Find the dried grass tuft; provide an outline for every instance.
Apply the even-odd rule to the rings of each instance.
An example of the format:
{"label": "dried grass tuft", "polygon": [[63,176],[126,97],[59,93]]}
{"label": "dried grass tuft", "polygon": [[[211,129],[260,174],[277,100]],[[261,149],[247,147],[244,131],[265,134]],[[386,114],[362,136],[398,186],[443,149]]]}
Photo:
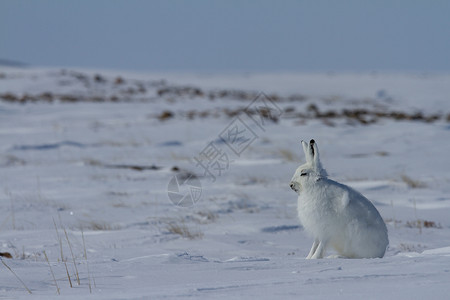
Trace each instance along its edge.
{"label": "dried grass tuft", "polygon": [[408,187],[413,188],[425,188],[426,186],[426,184],[418,180],[415,180],[406,175],[402,175],[401,177],[402,181],[408,185]]}
{"label": "dried grass tuft", "polygon": [[198,239],[202,238],[204,234],[201,232],[194,232],[189,229],[185,224],[174,223],[170,223],[169,225],[168,223],[167,229],[170,233],[179,235],[185,238],[192,240]]}

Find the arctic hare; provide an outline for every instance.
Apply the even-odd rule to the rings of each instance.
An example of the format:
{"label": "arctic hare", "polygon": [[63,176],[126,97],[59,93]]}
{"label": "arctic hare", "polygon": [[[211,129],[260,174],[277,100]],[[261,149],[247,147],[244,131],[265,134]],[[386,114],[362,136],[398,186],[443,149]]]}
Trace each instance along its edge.
{"label": "arctic hare", "polygon": [[306,163],[297,169],[291,181],[290,186],[298,195],[298,214],[305,231],[314,237],[314,242],[307,259],[323,258],[327,248],[330,244],[341,256],[349,258],[380,258],[384,256],[388,243],[387,228],[381,216],[373,204],[360,193],[345,185],[327,178],[327,173],[321,166],[317,144],[312,139],[309,144],[301,141],[306,158]]}

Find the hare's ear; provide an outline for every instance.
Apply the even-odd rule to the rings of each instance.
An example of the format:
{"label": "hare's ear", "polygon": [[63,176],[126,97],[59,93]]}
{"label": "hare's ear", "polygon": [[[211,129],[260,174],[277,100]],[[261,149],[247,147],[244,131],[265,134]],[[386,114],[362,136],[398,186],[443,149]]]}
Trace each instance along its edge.
{"label": "hare's ear", "polygon": [[303,150],[305,154],[306,162],[308,163],[312,163],[313,161],[313,152],[310,150],[313,149],[309,147],[308,143],[302,140],[301,142],[303,147]]}
{"label": "hare's ear", "polygon": [[318,147],[314,140],[312,140],[314,139],[310,140],[309,148],[312,153],[312,161],[313,165],[317,171],[322,171],[322,167],[319,156],[319,152]]}
{"label": "hare's ear", "polygon": [[[316,181],[323,179],[321,178],[325,178],[328,176],[326,171],[322,166],[320,161],[318,147],[314,140],[312,139],[309,144],[309,146],[306,142],[302,142],[302,144],[304,148],[305,154],[307,150],[310,157],[310,162],[312,165],[313,170],[316,172],[317,176]],[[305,151],[305,147],[307,148]]]}
{"label": "hare's ear", "polygon": [[319,166],[319,154],[317,144],[316,144],[314,139],[311,139],[309,144],[309,148],[312,155],[312,159],[313,163],[317,166]]}

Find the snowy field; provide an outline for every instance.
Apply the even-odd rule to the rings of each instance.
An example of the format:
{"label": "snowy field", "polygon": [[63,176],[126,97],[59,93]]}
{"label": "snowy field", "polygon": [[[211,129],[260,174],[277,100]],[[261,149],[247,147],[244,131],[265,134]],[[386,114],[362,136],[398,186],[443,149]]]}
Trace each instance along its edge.
{"label": "snowy field", "polygon": [[[37,298],[90,299],[233,298],[256,299],[445,299],[450,292],[450,76],[427,74],[255,74],[238,75],[146,74],[90,70],[16,69],[2,68],[0,72],[0,250],[0,299],[24,299],[29,297],[27,289]],[[300,141],[312,138],[318,143],[323,164],[332,178],[354,187],[374,203],[388,226],[390,244],[384,259],[336,259],[306,260],[312,241],[299,224],[296,212],[297,196],[288,186],[296,167],[304,162]]]}

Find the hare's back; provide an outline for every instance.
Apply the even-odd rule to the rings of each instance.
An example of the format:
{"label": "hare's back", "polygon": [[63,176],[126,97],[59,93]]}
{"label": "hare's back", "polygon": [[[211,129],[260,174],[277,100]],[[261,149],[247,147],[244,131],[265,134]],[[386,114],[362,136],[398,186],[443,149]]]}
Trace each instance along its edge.
{"label": "hare's back", "polygon": [[371,223],[377,223],[383,220],[378,211],[371,201],[369,200],[363,195],[349,186],[336,182],[332,182],[336,189],[340,191],[335,194],[339,195],[341,208],[344,214],[348,214],[352,219],[356,219],[361,221],[365,221]]}

